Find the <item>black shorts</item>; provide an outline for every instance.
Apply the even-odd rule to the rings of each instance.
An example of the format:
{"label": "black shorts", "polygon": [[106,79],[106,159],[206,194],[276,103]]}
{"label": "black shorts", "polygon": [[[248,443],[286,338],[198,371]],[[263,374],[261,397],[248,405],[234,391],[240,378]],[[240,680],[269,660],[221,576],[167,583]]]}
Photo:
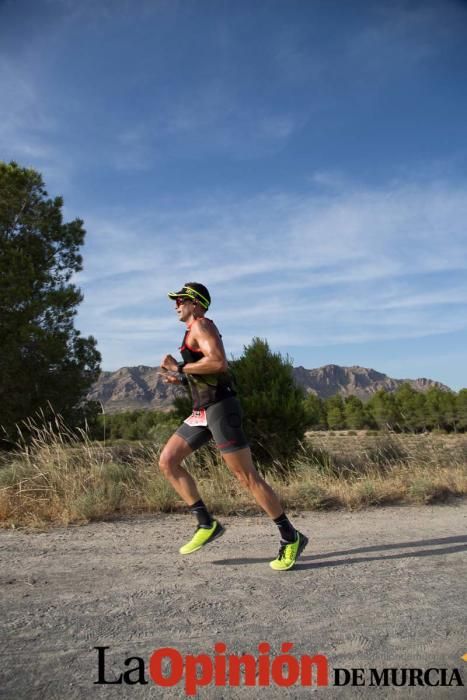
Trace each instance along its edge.
{"label": "black shorts", "polygon": [[201,447],[213,438],[218,449],[223,453],[235,452],[248,446],[248,442],[242,427],[242,411],[240,403],[236,397],[229,397],[206,408],[207,426],[190,426],[184,422],[175,432],[184,439],[194,451]]}

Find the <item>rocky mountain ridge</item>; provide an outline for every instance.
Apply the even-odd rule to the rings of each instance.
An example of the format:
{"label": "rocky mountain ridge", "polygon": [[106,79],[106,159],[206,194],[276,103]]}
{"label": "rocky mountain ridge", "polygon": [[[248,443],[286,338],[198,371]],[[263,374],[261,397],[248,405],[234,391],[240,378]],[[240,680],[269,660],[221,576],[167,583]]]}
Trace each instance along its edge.
{"label": "rocky mountain ridge", "polygon": [[[159,368],[141,365],[134,367],[123,367],[113,372],[103,371],[88,395],[88,399],[99,401],[108,413],[139,409],[152,410],[169,410],[177,393],[181,391],[180,387],[164,383]],[[332,364],[314,369],[307,369],[301,366],[293,368],[295,382],[307,391],[324,398],[337,394],[344,396],[355,395],[366,402],[377,390],[394,391],[403,383],[407,381],[416,391],[425,391],[433,386],[449,392],[450,388],[436,381],[424,378],[414,379],[395,379],[374,370],[357,366],[347,367]]]}

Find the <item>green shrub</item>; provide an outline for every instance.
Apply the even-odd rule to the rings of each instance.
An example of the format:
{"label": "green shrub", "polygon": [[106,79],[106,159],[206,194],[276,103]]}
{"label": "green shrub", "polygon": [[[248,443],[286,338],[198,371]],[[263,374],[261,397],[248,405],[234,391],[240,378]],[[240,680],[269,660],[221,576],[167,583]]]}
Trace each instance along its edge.
{"label": "green shrub", "polygon": [[294,383],[291,363],[288,357],[283,358],[280,353],[272,353],[266,340],[254,338],[251,344],[245,347],[243,355],[231,363],[244,413],[244,426],[255,458],[268,465],[276,460],[285,461],[297,452],[304,437],[308,421],[308,416],[304,403],[304,391]]}

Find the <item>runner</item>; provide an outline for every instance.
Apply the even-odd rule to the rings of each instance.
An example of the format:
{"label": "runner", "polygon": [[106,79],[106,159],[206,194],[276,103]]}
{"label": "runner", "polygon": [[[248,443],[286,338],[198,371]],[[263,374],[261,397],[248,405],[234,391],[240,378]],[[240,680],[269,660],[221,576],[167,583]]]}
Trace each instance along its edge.
{"label": "runner", "polygon": [[279,529],[281,540],[278,556],[269,564],[274,570],[282,571],[291,569],[308,542],[307,537],[296,530],[286,516],[275,493],[255,469],[246,437],[243,431],[241,407],[235,391],[221,337],[214,323],[204,316],[211,302],[210,294],[203,284],[187,281],[180,291],[168,293],[169,298],[174,299],[179,320],[186,324],[186,330],[180,350],[183,361],[179,363],[172,355],[166,355],[161,362],[162,369],[167,373],[164,378],[168,384],[188,384],[193,400],[193,412],[170,438],[163,449],[160,458],[160,468],[165,476],[196,517],[198,525],[192,539],[180,548],[180,554],[190,554],[224,534],[224,529],[220,522],[212,517],[201,498],[193,478],[181,465],[183,459],[213,438],[229,469],[250,492],[258,504],[274,521]]}

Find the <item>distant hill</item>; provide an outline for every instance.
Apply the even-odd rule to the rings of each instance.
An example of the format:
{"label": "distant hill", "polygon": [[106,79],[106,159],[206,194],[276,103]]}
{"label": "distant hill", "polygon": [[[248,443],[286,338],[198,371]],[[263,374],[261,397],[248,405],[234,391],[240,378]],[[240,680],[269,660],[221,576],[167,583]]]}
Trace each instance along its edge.
{"label": "distant hill", "polygon": [[338,394],[345,396],[354,395],[365,401],[369,399],[371,395],[381,389],[392,392],[404,383],[408,383],[417,391],[425,391],[432,387],[436,387],[446,391],[450,391],[449,387],[439,382],[425,378],[411,379],[394,379],[385,374],[369,369],[358,366],[344,367],[331,364],[315,369],[308,370],[302,367],[298,367],[293,369],[295,381],[307,391],[311,391],[322,398],[326,398]]}
{"label": "distant hill", "polygon": [[[180,391],[180,387],[165,384],[159,374],[160,368],[140,365],[136,367],[124,367],[114,372],[102,372],[99,378],[88,395],[89,399],[100,401],[108,413],[112,413],[138,409],[167,410],[171,408],[176,393]],[[425,391],[431,387],[437,387],[448,392],[450,388],[439,382],[424,378],[414,379],[394,379],[374,370],[357,366],[343,367],[331,364],[315,369],[307,369],[301,366],[293,369],[294,378],[297,384],[303,386],[305,390],[324,398],[337,394],[344,396],[355,395],[365,401],[378,390],[395,391],[402,383],[407,382],[417,391]]]}

